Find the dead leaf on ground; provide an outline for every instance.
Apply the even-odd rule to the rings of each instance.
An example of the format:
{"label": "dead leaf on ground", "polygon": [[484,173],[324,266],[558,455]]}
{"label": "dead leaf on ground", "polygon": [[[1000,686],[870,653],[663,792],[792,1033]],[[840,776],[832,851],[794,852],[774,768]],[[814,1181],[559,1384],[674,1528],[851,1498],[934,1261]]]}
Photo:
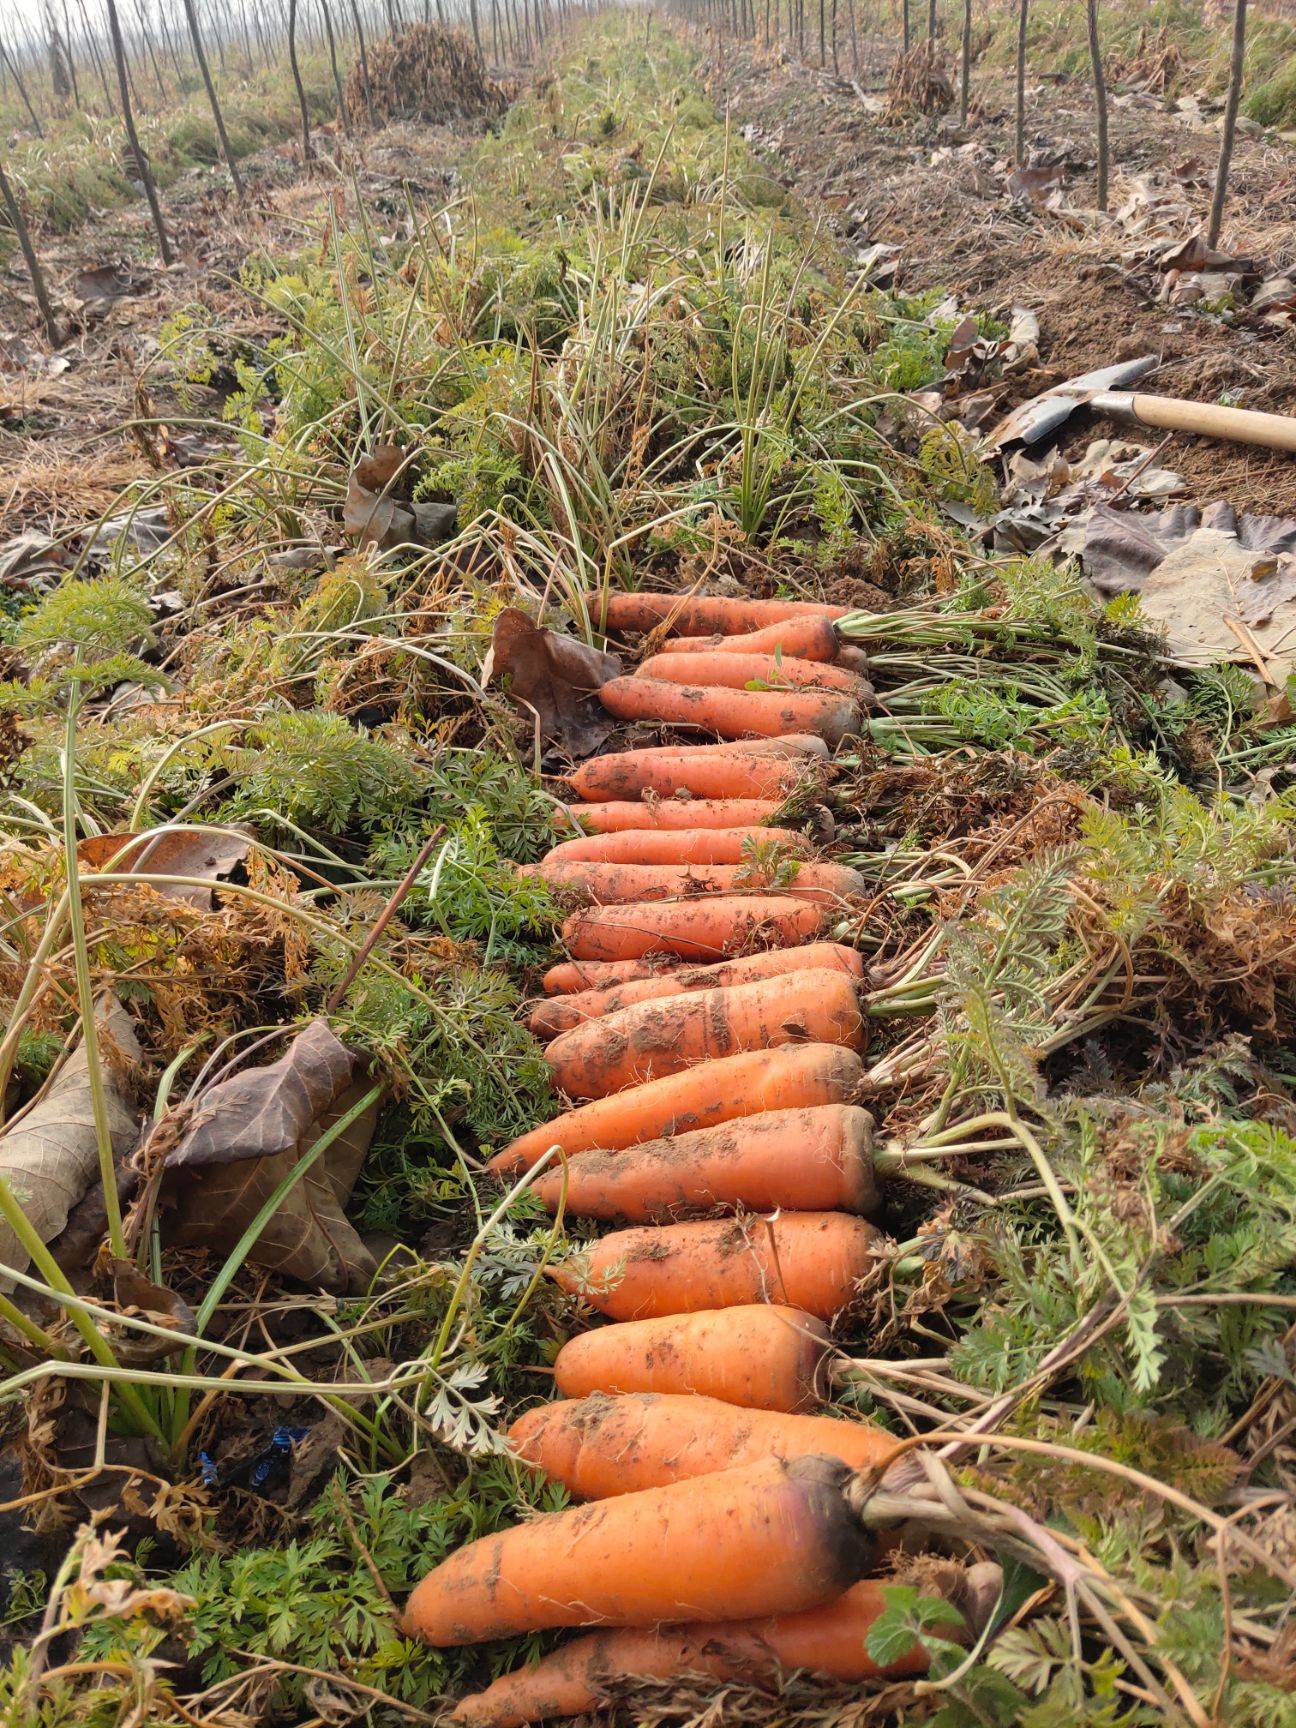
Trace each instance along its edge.
{"label": "dead leaf on ground", "polygon": [[[98,1176],[98,1148],[85,1046],[79,1042],[43,1094],[0,1135],[0,1168],[41,1241],[50,1242],[62,1231],[73,1208]],[[119,1160],[134,1145],[140,1115],[128,1097],[111,1061],[102,1060],[113,1154]],[[131,1062],[139,1061],[140,1052],[128,1013],[114,997],[100,1006],[98,1021],[102,1059],[114,1050]],[[0,1221],[0,1262],[23,1272],[30,1258],[7,1223]],[[12,1289],[11,1280],[3,1278],[0,1288]]]}
{"label": "dead leaf on ground", "polygon": [[[116,1306],[125,1314],[180,1333],[194,1333],[194,1312],[176,1292],[165,1286],[154,1283],[129,1260],[114,1260],[111,1265]],[[118,1348],[118,1358],[133,1366],[168,1356],[185,1347],[180,1339],[168,1340],[126,1328],[124,1344]]]}
{"label": "dead leaf on ground", "polygon": [[153,277],[148,274],[140,274],[127,263],[119,260],[111,263],[87,267],[76,272],[71,279],[71,291],[76,299],[86,305],[106,306],[122,298],[140,295],[152,285]]}
{"label": "dead leaf on ground", "polygon": [[529,720],[538,721],[542,740],[558,743],[577,756],[596,749],[615,727],[596,699],[597,688],[622,671],[619,657],[593,648],[573,638],[540,628],[522,610],[507,607],[496,618],[491,649],[483,670],[483,682],[499,685]]}
{"label": "dead leaf on ground", "polygon": [[[162,1198],[167,1211],[165,1235],[171,1245],[230,1252],[267,1198],[321,1135],[356,1102],[368,1085],[359,1055],[340,1042],[324,1021],[316,1020],[302,1030],[277,1062],[243,1072],[210,1088],[192,1108],[188,1124],[166,1162]],[[365,1158],[379,1107],[375,1103],[299,1179],[267,1224],[248,1256],[254,1263],[308,1284],[332,1290],[362,1289],[376,1270],[373,1258],[342,1211]]]}
{"label": "dead leaf on ground", "polygon": [[[144,878],[174,876],[196,877],[218,884],[229,880],[246,865],[251,850],[252,832],[242,827],[216,828],[196,826],[150,833],[122,833],[88,837],[77,844],[78,863],[92,876],[83,886],[91,887],[94,872],[128,873]],[[159,882],[156,891],[205,912],[213,909],[216,902],[211,888]]]}
{"label": "dead leaf on ground", "polygon": [[360,545],[373,545],[382,551],[400,545],[433,545],[453,538],[457,521],[457,507],[449,503],[415,503],[408,499],[409,453],[392,444],[382,444],[358,461],[349,478],[342,519],[345,532]]}

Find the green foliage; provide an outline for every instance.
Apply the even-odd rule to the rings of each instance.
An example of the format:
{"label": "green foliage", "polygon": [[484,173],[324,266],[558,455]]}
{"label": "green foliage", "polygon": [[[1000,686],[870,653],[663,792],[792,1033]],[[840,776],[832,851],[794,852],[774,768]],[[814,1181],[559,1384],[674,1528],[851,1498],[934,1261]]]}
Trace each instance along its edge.
{"label": "green foliage", "polygon": [[138,585],[126,577],[107,576],[93,579],[68,578],[20,620],[15,639],[20,650],[33,654],[52,649],[67,657],[79,650],[89,664],[153,647],[155,639],[148,602]]}
{"label": "green foliage", "polygon": [[251,817],[281,821],[318,836],[339,836],[352,829],[364,833],[406,826],[415,820],[427,779],[403,750],[352,725],[341,716],[315,711],[274,713],[248,729],[245,742],[229,751],[239,788],[224,807],[227,819]]}

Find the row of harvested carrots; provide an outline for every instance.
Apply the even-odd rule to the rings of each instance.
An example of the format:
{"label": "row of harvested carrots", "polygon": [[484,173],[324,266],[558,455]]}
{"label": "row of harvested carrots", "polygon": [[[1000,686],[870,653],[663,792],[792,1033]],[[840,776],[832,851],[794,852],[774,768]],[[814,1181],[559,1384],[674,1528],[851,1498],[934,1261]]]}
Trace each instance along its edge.
{"label": "row of harvested carrots", "polygon": [[[883,1463],[894,1442],[871,1424],[809,1414],[825,1394],[830,1321],[849,1304],[881,1251],[873,1119],[857,1105],[865,1032],[860,955],[824,936],[863,883],[855,872],[814,860],[805,837],[779,820],[790,799],[826,784],[829,748],[857,726],[868,683],[840,654],[828,609],[634,594],[610,601],[609,627],[644,632],[676,621],[688,633],[600,694],[617,716],[706,729],[723,742],[622,752],[584,763],[568,781],[581,834],[554,847],[535,873],[591,901],[562,925],[569,959],[549,971],[529,1021],[572,1108],[503,1149],[491,1167],[508,1179],[562,1154],[532,1185],[549,1210],[621,1225],[552,1275],[616,1323],[571,1339],[553,1364],[558,1400],[525,1413],[508,1434],[516,1454],[591,1503],[470,1544],[431,1572],[408,1602],[407,1629],[439,1646],[564,1626],[606,1626],[461,1702],[455,1715],[475,1728],[498,1728],[587,1711],[616,1679],[689,1673],[762,1679],[796,1666],[847,1681],[876,1675],[865,1638],[885,1602],[879,1585],[861,1580],[873,1557],[853,1472]],[[925,1659],[915,1645],[887,1672],[917,1672]]]}

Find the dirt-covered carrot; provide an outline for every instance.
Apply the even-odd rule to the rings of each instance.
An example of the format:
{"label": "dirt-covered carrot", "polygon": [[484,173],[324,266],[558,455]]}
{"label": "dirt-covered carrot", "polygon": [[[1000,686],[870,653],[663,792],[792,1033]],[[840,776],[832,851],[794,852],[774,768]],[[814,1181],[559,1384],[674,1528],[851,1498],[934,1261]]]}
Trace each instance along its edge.
{"label": "dirt-covered carrot", "polygon": [[719,633],[695,636],[669,636],[664,645],[666,652],[708,654],[718,652],[780,654],[827,664],[837,659],[840,649],[839,639],[832,623],[827,618],[807,617],[770,625],[754,632],[726,635]]}
{"label": "dirt-covered carrot", "polygon": [[819,937],[830,917],[829,907],[807,895],[707,894],[692,899],[608,905],[575,913],[562,925],[562,940],[570,955],[577,960],[633,959],[652,954],[671,954],[688,961],[706,963],[759,948],[796,946]]}
{"label": "dirt-covered carrot", "polygon": [[627,829],[666,832],[768,826],[777,823],[784,809],[783,803],[772,799],[711,799],[673,796],[642,801],[612,800],[574,806],[574,814],[587,835],[609,834]]}
{"label": "dirt-covered carrot", "polygon": [[677,683],[632,674],[615,678],[599,688],[598,697],[606,711],[626,722],[649,722],[702,731],[721,738],[735,740],[794,732],[815,733],[832,747],[861,730],[862,714],[858,701],[834,692],[804,691],[757,691]]}
{"label": "dirt-covered carrot", "polygon": [[611,834],[583,836],[558,843],[545,855],[544,863],[577,861],[652,864],[738,864],[751,861],[755,846],[778,847],[782,856],[808,857],[811,849],[807,837],[791,829],[763,826],[749,826],[729,829],[627,829]]}
{"label": "dirt-covered carrot", "polygon": [[817,1407],[824,1392],[824,1364],[831,1344],[825,1323],[787,1305],[758,1303],[606,1325],[580,1334],[563,1345],[554,1362],[554,1387],[564,1398],[580,1398],[593,1391],[692,1394],[718,1399],[745,1408],[801,1413]]}
{"label": "dirt-covered carrot", "polygon": [[612,1151],[589,1149],[575,1156],[566,1173],[542,1176],[533,1189],[547,1209],[556,1213],[561,1200],[567,1215],[618,1223],[648,1223],[737,1210],[846,1211],[868,1216],[876,1212],[880,1199],[873,1159],[873,1120],[867,1111],[852,1105],[826,1105],[804,1109],[768,1113]]}
{"label": "dirt-covered carrot", "polygon": [[[626,977],[602,987],[593,984],[537,1004],[527,1021],[532,1034],[543,1041],[590,1019],[598,1018],[640,1001],[660,999],[690,991],[731,986],[823,967],[862,980],[866,972],[861,954],[842,944],[821,942],[788,949],[777,949],[704,966],[678,966]],[[580,973],[596,977],[601,969],[598,963],[588,963],[582,968],[570,963]],[[560,970],[554,967],[546,976],[546,989],[550,978]],[[630,962],[629,967],[644,967],[644,962]]]}
{"label": "dirt-covered carrot", "polygon": [[542,985],[546,993],[554,996],[596,989],[600,990],[616,985],[668,976],[679,963],[672,960],[651,958],[606,962],[590,962],[562,961],[548,969],[543,976]]}
{"label": "dirt-covered carrot", "polygon": [[566,780],[577,798],[593,803],[612,800],[638,800],[650,795],[665,800],[683,793],[699,799],[784,799],[801,788],[819,789],[823,775],[812,765],[818,758],[765,750],[712,745],[649,748],[591,758],[582,763]]}
{"label": "dirt-covered carrot", "polygon": [[773,654],[722,652],[708,654],[699,652],[678,654],[668,651],[646,658],[634,676],[709,688],[745,690],[754,685],[778,689],[835,690],[863,704],[872,696],[872,685],[859,674],[836,665]]}
{"label": "dirt-covered carrot", "polygon": [[616,1320],[645,1318],[768,1300],[796,1307],[829,1322],[854,1300],[860,1282],[873,1269],[883,1237],[865,1220],[842,1214],[801,1212],[769,1218],[754,1215],[738,1220],[710,1220],[610,1232],[581,1256],[549,1267],[551,1277],[570,1294],[579,1294],[598,1311]]}
{"label": "dirt-covered carrot", "polygon": [[870,1562],[873,1546],[846,1494],[853,1473],[837,1459],[801,1457],[786,1462],[777,1458],[546,1516],[467,1544],[431,1571],[410,1596],[403,1619],[405,1632],[438,1647],[485,1641],[550,1627],[602,1625],[648,1625],[691,1618],[737,1619],[799,1610],[831,1600],[859,1578]]}
{"label": "dirt-covered carrot", "polygon": [[579,1400],[556,1400],[531,1409],[510,1426],[507,1440],[522,1459],[564,1485],[578,1500],[599,1500],[752,1463],[766,1457],[829,1456],[860,1470],[872,1466],[895,1449],[895,1436],[863,1420],[746,1410],[710,1397],[647,1393],[616,1395],[595,1393]]}
{"label": "dirt-covered carrot", "polygon": [[571,1110],[519,1137],[489,1161],[493,1172],[528,1170],[550,1147],[558,1146],[570,1156],[590,1148],[613,1149],[768,1111],[853,1100],[863,1080],[863,1065],[858,1054],[832,1045],[808,1045],[745,1053],[706,1064]]}
{"label": "dirt-covered carrot", "polygon": [[726,634],[746,633],[799,618],[823,618],[831,621],[847,615],[851,608],[827,603],[747,599],[712,596],[639,592],[608,595],[602,622],[608,630],[646,633],[667,621],[673,633],[694,635],[715,632]]}
{"label": "dirt-covered carrot", "polygon": [[881,1668],[868,1653],[868,1633],[889,1603],[885,1583],[863,1579],[830,1603],[798,1613],[739,1623],[712,1623],[613,1630],[581,1635],[533,1664],[498,1678],[482,1692],[461,1700],[450,1717],[463,1728],[521,1728],[527,1724],[593,1713],[616,1687],[637,1681],[697,1675],[776,1685],[786,1671],[801,1669],[815,1676],[846,1682],[921,1674],[927,1668],[927,1655],[918,1641]]}
{"label": "dirt-covered carrot", "polygon": [[518,868],[520,875],[538,877],[552,887],[585,895],[599,906],[622,905],[705,895],[776,894],[833,906],[868,891],[864,876],[850,867],[831,863],[797,862],[794,870],[776,852],[763,859],[759,853],[741,864],[650,864],[551,859]]}
{"label": "dirt-covered carrot", "polygon": [[596,1021],[580,1025],[554,1039],[544,1054],[558,1088],[571,1098],[598,1098],[716,1058],[793,1043],[815,1042],[859,1049],[866,1040],[857,982],[839,971],[823,969],[637,1003]]}

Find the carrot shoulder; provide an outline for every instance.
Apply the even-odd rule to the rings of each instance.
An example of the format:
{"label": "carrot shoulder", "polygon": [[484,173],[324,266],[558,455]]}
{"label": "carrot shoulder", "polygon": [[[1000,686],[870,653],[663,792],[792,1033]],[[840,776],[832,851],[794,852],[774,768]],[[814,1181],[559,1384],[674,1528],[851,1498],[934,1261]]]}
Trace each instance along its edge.
{"label": "carrot shoulder", "polygon": [[800,789],[820,786],[824,766],[815,758],[735,748],[681,746],[675,749],[655,748],[587,759],[566,780],[576,797],[589,802],[644,799],[647,795],[670,800],[683,793],[704,800],[783,800]]}
{"label": "carrot shoulder", "polygon": [[821,1401],[823,1367],[830,1344],[825,1323],[799,1310],[776,1303],[757,1303],[599,1326],[564,1343],[554,1362],[555,1388],[563,1398],[579,1398],[593,1391],[693,1394],[722,1400],[741,1407],[795,1413],[810,1411]]}
{"label": "carrot shoulder", "polygon": [[772,856],[769,860],[754,859],[737,864],[707,863],[652,864],[553,859],[519,867],[519,875],[538,877],[553,887],[587,895],[601,906],[711,894],[772,893],[818,900],[830,905],[865,893],[868,886],[863,874],[850,867],[832,863],[784,861]]}
{"label": "carrot shoulder", "polygon": [[863,1081],[863,1065],[857,1053],[831,1045],[804,1045],[747,1053],[708,1063],[580,1107],[523,1134],[489,1161],[493,1173],[527,1170],[551,1147],[561,1147],[569,1156],[588,1148],[625,1146],[770,1110],[851,1100]]}
{"label": "carrot shoulder", "polygon": [[571,1098],[595,1098],[716,1058],[793,1043],[815,1042],[858,1048],[864,1043],[865,1027],[856,983],[839,971],[823,969],[638,1003],[559,1035],[549,1046],[545,1056],[559,1088]]}
{"label": "carrot shoulder", "polygon": [[558,843],[546,854],[543,862],[598,862],[677,865],[710,864],[739,865],[751,859],[756,846],[777,847],[783,856],[807,857],[811,849],[807,838],[794,830],[761,825],[721,829],[629,829],[609,834],[581,836]]}
{"label": "carrot shoulder", "polygon": [[692,1395],[595,1393],[578,1400],[557,1400],[532,1408],[512,1424],[506,1437],[519,1456],[583,1500],[604,1499],[750,1463],[772,1455],[787,1459],[803,1456],[835,1457],[855,1469],[870,1468],[895,1450],[895,1437],[865,1420],[744,1410],[719,1400]]}
{"label": "carrot shoulder", "polygon": [[837,1459],[800,1457],[786,1462],[778,1458],[546,1516],[468,1544],[432,1570],[413,1591],[404,1614],[405,1631],[437,1647],[477,1642],[555,1627],[601,1625],[640,1626],[691,1619],[736,1619],[808,1608],[830,1600],[858,1579],[870,1561],[872,1545],[848,1498],[851,1471]]}
{"label": "carrot shoulder", "polygon": [[530,1665],[496,1679],[485,1691],[460,1701],[451,1718],[465,1728],[522,1728],[523,1724],[587,1714],[599,1707],[617,1687],[633,1681],[698,1675],[776,1684],[785,1671],[802,1669],[815,1676],[846,1682],[921,1674],[927,1667],[927,1655],[918,1641],[882,1667],[868,1653],[868,1632],[889,1604],[886,1584],[863,1579],[831,1602],[802,1612],[750,1621],[618,1630],[582,1635]]}

